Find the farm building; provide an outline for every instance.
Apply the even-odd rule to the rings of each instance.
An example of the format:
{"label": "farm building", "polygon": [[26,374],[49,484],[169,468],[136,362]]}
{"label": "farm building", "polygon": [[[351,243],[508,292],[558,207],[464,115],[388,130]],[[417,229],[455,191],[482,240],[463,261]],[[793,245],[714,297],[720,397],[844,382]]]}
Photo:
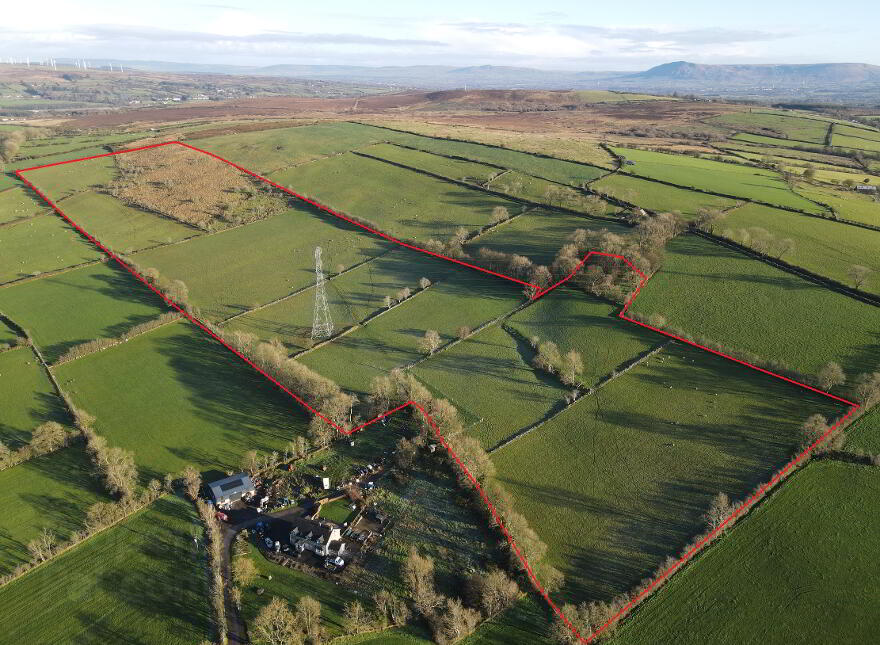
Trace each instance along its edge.
{"label": "farm building", "polygon": [[854,188],[859,192],[870,192],[872,193],[877,192],[877,187],[872,185],[858,185]]}
{"label": "farm building", "polygon": [[296,518],[291,521],[293,527],[290,533],[290,545],[303,551],[307,549],[320,556],[325,556],[334,553],[340,554],[344,549],[344,545],[341,540],[341,533],[340,529],[329,524],[304,518]]}
{"label": "farm building", "polygon": [[242,472],[214,482],[208,485],[212,496],[217,506],[227,506],[232,503],[244,499],[250,499],[255,493],[255,487],[250,477]]}

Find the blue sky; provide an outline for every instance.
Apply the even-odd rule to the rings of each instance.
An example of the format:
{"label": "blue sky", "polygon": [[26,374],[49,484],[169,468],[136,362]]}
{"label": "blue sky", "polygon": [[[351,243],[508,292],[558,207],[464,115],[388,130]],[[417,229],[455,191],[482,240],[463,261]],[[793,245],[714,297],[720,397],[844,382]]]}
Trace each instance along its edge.
{"label": "blue sky", "polygon": [[857,0],[838,12],[828,2],[773,0],[647,2],[642,0],[529,2],[482,0],[405,1],[401,0],[265,1],[201,3],[164,0],[134,3],[101,1],[44,0],[8,3],[0,29],[0,56],[138,59],[247,65],[298,64],[383,65],[440,64],[461,66],[489,64],[575,70],[636,70],[674,60],[714,63],[880,62],[876,33],[878,11],[873,1]]}

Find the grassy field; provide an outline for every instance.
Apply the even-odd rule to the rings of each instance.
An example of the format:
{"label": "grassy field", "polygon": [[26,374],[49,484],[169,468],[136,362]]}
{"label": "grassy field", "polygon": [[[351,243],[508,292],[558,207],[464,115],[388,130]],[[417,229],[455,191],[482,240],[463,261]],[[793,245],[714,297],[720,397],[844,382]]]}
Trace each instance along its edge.
{"label": "grassy field", "polygon": [[98,338],[114,338],[134,326],[155,318],[170,309],[153,293],[115,263],[100,263],[0,289],[0,309],[28,330],[37,346],[44,352],[45,359],[51,363],[72,346]]}
{"label": "grassy field", "polygon": [[151,135],[148,131],[111,134],[87,134],[79,136],[59,136],[28,140],[21,147],[17,155],[17,159],[33,159],[32,165],[39,165],[40,159],[47,156],[51,156],[70,151],[122,143]]}
{"label": "grassy field", "polygon": [[675,155],[625,148],[614,148],[615,152],[636,163],[632,166],[624,166],[627,173],[670,182],[685,187],[691,187],[813,212],[822,211],[821,207],[792,192],[775,172],[742,165],[718,162],[681,155]]}
{"label": "grassy field", "polygon": [[[306,573],[278,565],[268,560],[251,544],[249,556],[256,565],[259,575],[253,586],[243,589],[241,615],[247,625],[251,624],[261,608],[269,603],[274,596],[288,601],[291,608],[295,608],[296,603],[302,596],[310,596],[321,602],[321,614],[322,624],[330,637],[343,635],[343,613],[345,603],[359,598],[344,587]],[[259,596],[256,592],[257,587],[263,588],[265,592]],[[370,599],[360,598],[362,603],[368,604]],[[270,574],[272,579],[267,579]]]}
{"label": "grassy field", "polygon": [[850,376],[876,369],[880,338],[880,312],[875,308],[829,290],[709,241],[685,234],[670,241],[663,268],[653,276],[634,303],[633,310],[645,314],[657,312],[665,316],[670,324],[696,335],[702,335],[732,348],[750,351],[766,359],[782,360],[790,367],[813,375],[828,361],[838,361]]}
{"label": "grassy field", "polygon": [[302,357],[303,363],[335,381],[345,388],[360,392],[367,392],[372,378],[394,368],[417,360],[423,356],[419,348],[419,342],[428,329],[438,330],[443,343],[455,339],[459,326],[466,325],[473,329],[483,323],[511,310],[521,302],[523,297],[519,290],[507,284],[460,270],[408,301],[371,321],[366,325]]}
{"label": "grassy field", "polygon": [[838,190],[830,187],[800,184],[797,191],[814,200],[831,206],[840,217],[873,225],[880,226],[880,202],[866,195],[860,195],[851,190],[843,189]]}
{"label": "grassy field", "polygon": [[851,136],[842,135],[835,132],[832,139],[832,146],[851,148],[875,152],[880,152],[880,140]]}
{"label": "grassy field", "polygon": [[176,242],[201,234],[201,231],[164,217],[135,208],[128,207],[119,200],[106,194],[87,191],[75,195],[63,201],[61,205],[65,213],[75,222],[110,248],[119,253],[129,253],[146,248]]}
{"label": "grassy field", "polygon": [[559,183],[577,186],[597,178],[608,171],[599,167],[552,158],[538,156],[505,148],[492,147],[475,143],[435,139],[414,135],[385,131],[389,141],[403,143],[430,152],[461,157],[475,161],[492,164]]}
{"label": "grassy field", "polygon": [[[103,157],[35,170],[25,173],[25,177],[54,202],[74,193],[96,186],[104,186],[110,183],[116,175],[116,168],[113,157]],[[63,160],[81,158],[106,153],[105,149],[98,148],[78,151],[31,161],[31,165],[41,165]]]}
{"label": "grassy field", "polygon": [[736,128],[745,128],[753,130],[765,130],[772,135],[781,135],[787,138],[819,144],[823,144],[829,127],[829,122],[817,119],[760,112],[737,112],[725,114],[710,118],[707,122],[720,124]]}
{"label": "grassy field", "polygon": [[[432,283],[449,279],[462,284],[474,284],[477,288],[488,279],[445,261],[420,253],[398,247],[380,253],[371,260],[346,273],[331,277],[327,284],[326,293],[330,313],[337,331],[356,324],[385,307],[384,296],[394,299],[401,288],[408,287],[414,292],[418,290],[420,277],[427,277]],[[310,288],[292,297],[230,321],[226,327],[253,333],[266,340],[277,338],[292,349],[303,349],[311,346],[310,334],[314,316],[314,288]]]}
{"label": "grassy field", "polygon": [[[331,271],[339,264],[348,267],[371,257],[386,247],[377,237],[367,234],[332,216],[320,216],[301,208],[294,208],[272,218],[216,234],[203,236],[181,244],[159,248],[135,254],[132,259],[142,268],[155,267],[168,279],[180,279],[188,286],[190,302],[199,307],[209,319],[222,319],[285,296],[314,282],[314,247],[322,246],[324,267]],[[258,249],[259,253],[247,251]]]}
{"label": "grassy field", "polygon": [[722,644],[755,642],[856,643],[873,641],[880,623],[873,601],[880,593],[880,566],[873,554],[880,531],[880,516],[873,512],[880,489],[880,472],[876,469],[826,461],[810,464],[701,558],[679,574],[626,623],[613,640],[614,645],[671,642],[685,645],[708,642]]}
{"label": "grassy field", "polygon": [[[819,167],[814,167],[815,180],[821,182],[828,184],[842,184],[846,181],[851,181],[857,184],[864,184],[880,186],[880,177],[857,171],[849,172],[844,169],[837,170]],[[800,166],[793,166],[789,165],[784,168],[786,171],[796,175],[803,175],[807,168]]]}
{"label": "grassy field", "polygon": [[[584,213],[588,212],[589,203],[585,194],[577,188],[564,186],[554,182],[515,171],[506,171],[499,175],[488,184],[488,188],[517,197],[553,207],[561,207]],[[610,214],[616,212],[617,208],[605,202],[605,209],[599,215]]]}
{"label": "grassy field", "polygon": [[590,185],[592,189],[656,212],[679,212],[688,219],[695,218],[702,208],[722,209],[731,207],[737,203],[733,200],[674,187],[621,174],[612,174]]}
{"label": "grassy field", "polygon": [[777,156],[784,159],[792,160],[816,162],[858,169],[862,168],[860,164],[851,158],[817,152],[811,152],[790,148],[782,148],[735,141],[727,141],[720,145],[726,150],[737,152],[755,160],[761,159],[768,156],[772,157]]}
{"label": "grassy field", "polygon": [[880,141],[880,130],[876,129],[871,129],[866,126],[856,126],[838,123],[835,127],[835,133],[846,136],[857,137],[876,141]]}
{"label": "grassy field", "polygon": [[551,621],[549,610],[544,600],[532,595],[523,598],[514,605],[497,616],[481,625],[474,634],[461,641],[462,645],[507,645],[511,643],[527,643],[541,645],[550,645],[555,642],[546,635]]}
{"label": "grassy field", "polygon": [[796,146],[806,148],[820,153],[824,147],[817,144],[811,144],[804,142],[796,141],[792,141],[788,139],[769,136],[757,135],[745,133],[740,133],[730,137],[731,140],[787,148]]}
{"label": "grassy field", "polygon": [[559,598],[568,601],[605,599],[629,589],[660,565],[665,556],[677,553],[704,526],[702,516],[719,490],[739,500],[790,458],[800,442],[798,426],[812,411],[830,414],[843,411],[817,396],[804,394],[791,386],[697,350],[675,345],[585,398],[542,427],[492,454],[498,478],[514,496],[515,506],[549,546],[548,561],[562,571],[567,578]]}
{"label": "grassy field", "polygon": [[96,260],[102,257],[101,253],[71,228],[58,216],[51,214],[22,221],[0,228],[0,284],[26,277],[33,276]]}
{"label": "grassy field", "polygon": [[528,339],[536,336],[542,340],[550,340],[557,344],[563,352],[575,349],[581,354],[584,363],[583,384],[589,387],[623,363],[663,342],[661,336],[616,318],[619,307],[613,306],[580,292],[563,289],[557,289],[509,319],[508,325]]}
{"label": "grassy field", "polygon": [[179,498],[164,497],[155,502],[146,510],[103,532],[12,583],[0,588],[0,618],[4,625],[4,641],[11,643],[50,643],[75,642],[80,644],[131,643],[161,643],[169,645],[188,645],[210,639],[212,634],[211,618],[203,553],[194,552],[192,536],[198,520],[190,504]]}
{"label": "grassy field", "polygon": [[[5,168],[8,174],[0,173],[0,191],[15,186],[21,186],[21,182],[12,172],[13,170],[30,168],[73,159],[77,159],[106,153],[107,149],[103,147],[94,147],[50,156],[37,159],[24,159],[5,164]],[[30,181],[41,187],[35,180],[39,173],[49,173],[53,177],[58,177],[58,173],[49,169],[30,172],[25,175]],[[66,178],[69,184],[73,179],[73,173],[61,173],[62,178]],[[68,164],[57,168],[69,169],[80,164]],[[83,162],[83,165],[90,163],[96,163],[100,166],[106,166],[102,160],[94,162]],[[52,200],[62,195],[49,195]],[[74,184],[81,182],[79,178]],[[94,173],[85,173],[86,176]]]}
{"label": "grassy field", "polygon": [[876,272],[866,280],[860,289],[874,293],[880,293],[880,232],[857,229],[828,220],[811,217],[756,204],[747,204],[729,213],[716,227],[716,231],[738,241],[737,230],[752,227],[761,227],[768,231],[777,239],[790,238],[796,243],[794,249],[783,256],[783,260],[821,275],[831,278],[848,285],[852,282],[847,273],[852,265],[864,265]]}
{"label": "grassy field", "polygon": [[435,123],[407,120],[389,120],[381,124],[415,133],[443,138],[448,137],[501,147],[522,152],[541,154],[610,169],[613,165],[611,157],[599,144],[597,140],[581,133],[574,137],[572,132],[521,132],[474,125]]}
{"label": "grassy field", "polygon": [[0,224],[1,224],[33,216],[48,209],[46,205],[33,196],[33,194],[23,188],[14,187],[7,190],[0,191]]}
{"label": "grassy field", "polygon": [[0,501],[4,510],[0,526],[0,573],[7,573],[19,564],[31,560],[27,544],[39,535],[43,528],[50,528],[60,539],[67,539],[73,532],[84,528],[87,508],[98,501],[110,501],[99,480],[93,476],[93,467],[85,451],[83,441],[77,441],[71,445],[49,454],[41,456],[0,472]]}
{"label": "grassy field", "polygon": [[341,525],[352,520],[356,513],[350,509],[349,503],[343,499],[321,505],[319,515],[323,518]]}
{"label": "grassy field", "polygon": [[353,123],[337,122],[226,135],[201,139],[193,142],[197,147],[210,151],[260,174],[264,174],[294,165],[370,145],[387,139],[384,131]]}
{"label": "grassy field", "polygon": [[56,393],[45,371],[30,348],[21,347],[16,349],[0,353],[0,385],[3,393],[2,406],[0,406],[0,440],[11,449],[30,440],[32,430],[45,421],[70,422],[63,403]]}
{"label": "grassy field", "polygon": [[865,415],[851,426],[847,433],[849,437],[846,444],[846,449],[860,449],[873,454],[880,454],[880,407]]}
{"label": "grassy field", "polygon": [[526,343],[517,339],[499,326],[492,326],[444,352],[438,354],[414,368],[413,373],[438,396],[448,399],[459,409],[465,422],[469,425],[467,432],[477,438],[487,448],[523,428],[536,422],[560,405],[567,391],[557,379],[535,369],[530,364],[535,351]]}
{"label": "grassy field", "polygon": [[570,235],[579,229],[592,230],[604,229],[619,235],[626,235],[631,232],[630,228],[620,224],[560,213],[540,210],[530,210],[468,244],[475,249],[483,247],[507,253],[512,253],[528,257],[536,264],[551,265],[557,253],[567,242]]}
{"label": "grassy field", "polygon": [[476,183],[485,183],[492,177],[501,172],[498,168],[477,163],[444,157],[439,155],[389,144],[377,144],[360,150],[367,154],[422,170],[451,179]]}
{"label": "grassy field", "polygon": [[513,210],[517,205],[505,199],[492,196],[475,189],[469,189],[382,162],[349,154],[345,154],[271,174],[273,180],[302,194],[312,197],[336,210],[371,222],[382,231],[400,238],[414,239],[424,244],[429,238],[446,239],[461,225],[471,231],[489,223],[492,209],[498,205]]}
{"label": "grassy field", "polygon": [[19,339],[19,334],[11,328],[1,321],[0,322],[0,345],[5,345],[3,344],[12,345]]}
{"label": "grassy field", "polygon": [[307,418],[295,401],[274,388],[266,379],[188,323],[178,322],[135,338],[127,343],[60,366],[56,372],[63,389],[70,394],[79,406],[97,417],[95,428],[111,445],[133,450],[143,480],[170,472],[180,472],[188,463],[220,477],[227,470],[236,470],[243,454],[252,449],[267,453],[281,448],[294,437],[305,432]]}

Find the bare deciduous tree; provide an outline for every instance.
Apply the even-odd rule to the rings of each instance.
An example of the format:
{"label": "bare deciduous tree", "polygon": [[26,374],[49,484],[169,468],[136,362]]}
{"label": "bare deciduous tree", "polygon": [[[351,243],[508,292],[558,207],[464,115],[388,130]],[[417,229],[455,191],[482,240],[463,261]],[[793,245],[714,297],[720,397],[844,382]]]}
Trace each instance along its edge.
{"label": "bare deciduous tree", "polygon": [[420,342],[420,350],[424,353],[430,355],[434,353],[440,346],[442,341],[439,333],[435,330],[427,330]]}
{"label": "bare deciduous tree", "polygon": [[256,566],[250,557],[244,556],[235,557],[232,563],[232,574],[236,584],[241,587],[245,588],[250,586],[256,578],[258,574]]}
{"label": "bare deciduous tree", "polygon": [[41,562],[48,560],[54,555],[58,542],[57,538],[53,532],[48,528],[44,528],[39,535],[28,543],[27,547],[34,561]]}
{"label": "bare deciduous tree", "polygon": [[183,469],[182,477],[185,491],[190,500],[195,501],[198,497],[202,482],[201,475],[197,469],[193,465],[188,465]]}
{"label": "bare deciduous tree", "polygon": [[321,605],[319,601],[310,596],[302,596],[297,603],[296,612],[296,616],[307,637],[314,643],[320,642],[323,630],[320,622],[321,614]]}
{"label": "bare deciduous tree", "polygon": [[863,285],[873,272],[870,268],[860,265],[853,265],[848,269],[848,274],[853,283],[853,286],[858,289]]}
{"label": "bare deciduous tree", "polygon": [[841,366],[835,362],[827,362],[820,370],[818,374],[818,384],[823,390],[828,391],[833,387],[841,385],[846,381],[845,374]]}
{"label": "bare deciduous tree", "polygon": [[275,597],[260,610],[252,624],[254,635],[259,639],[264,641],[270,645],[298,645],[302,643],[303,639],[298,626],[296,617],[289,607],[287,602],[280,598]]}
{"label": "bare deciduous tree", "polygon": [[421,277],[419,283],[421,289],[425,289],[431,285],[431,281],[427,278],[425,277]]}
{"label": "bare deciduous tree", "polygon": [[710,529],[714,530],[724,522],[728,518],[735,508],[731,503],[728,496],[724,492],[719,492],[713,499],[709,509],[705,515],[705,517]]}

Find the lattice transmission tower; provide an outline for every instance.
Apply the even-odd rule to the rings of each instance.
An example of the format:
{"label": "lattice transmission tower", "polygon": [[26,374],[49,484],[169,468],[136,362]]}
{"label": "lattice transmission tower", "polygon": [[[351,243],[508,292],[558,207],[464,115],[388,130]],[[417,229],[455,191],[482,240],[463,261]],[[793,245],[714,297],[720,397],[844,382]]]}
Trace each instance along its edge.
{"label": "lattice transmission tower", "polygon": [[314,319],[311,337],[314,340],[322,340],[332,336],[334,328],[326,298],[324,275],[322,265],[322,250],[320,246],[315,248],[315,261],[316,283],[314,315]]}

